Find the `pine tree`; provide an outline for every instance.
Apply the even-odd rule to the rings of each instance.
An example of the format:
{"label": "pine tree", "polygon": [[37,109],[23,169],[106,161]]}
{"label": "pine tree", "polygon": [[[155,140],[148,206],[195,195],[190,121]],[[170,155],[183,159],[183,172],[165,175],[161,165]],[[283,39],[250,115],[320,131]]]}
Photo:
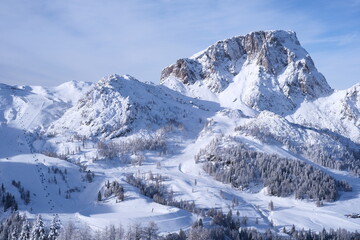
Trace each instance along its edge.
{"label": "pine tree", "polygon": [[75,235],[76,231],[75,225],[72,221],[68,221],[61,229],[60,234],[58,238],[60,240],[65,240],[78,239],[74,237],[76,236]]}
{"label": "pine tree", "polygon": [[290,234],[291,234],[295,233],[296,229],[295,230],[295,225],[293,223],[291,230],[290,229]]}
{"label": "pine tree", "polygon": [[42,215],[38,215],[36,221],[33,226],[31,232],[30,236],[30,240],[42,240],[46,239],[46,236],[44,223],[41,216]]}
{"label": "pine tree", "polygon": [[17,240],[18,239],[17,235],[18,233],[18,229],[15,227],[11,233],[10,239],[13,240]]}
{"label": "pine tree", "polygon": [[59,235],[60,235],[61,223],[61,222],[58,215],[56,214],[52,220],[49,231],[48,235],[48,239],[51,240],[56,240]]}
{"label": "pine tree", "polygon": [[102,201],[102,196],[100,191],[98,192],[97,201],[101,202],[99,201]]}
{"label": "pine tree", "polygon": [[158,239],[158,229],[159,231],[158,227],[155,222],[151,221],[152,222],[149,222],[147,227],[145,228],[144,229],[144,235],[145,239],[150,240],[154,240]]}
{"label": "pine tree", "polygon": [[274,207],[272,200],[271,200],[268,205],[268,209],[271,211],[273,211]]}
{"label": "pine tree", "polygon": [[19,240],[28,240],[30,237],[30,232],[31,228],[30,224],[26,218],[25,221],[23,223],[21,231],[19,238]]}
{"label": "pine tree", "polygon": [[179,234],[179,239],[182,240],[186,240],[187,237],[186,236],[185,230],[184,232],[182,229],[180,229]]}
{"label": "pine tree", "polygon": [[116,230],[114,226],[115,225],[110,225],[109,228],[109,232],[108,236],[109,235],[107,239],[112,240],[116,240]]}
{"label": "pine tree", "polygon": [[116,239],[124,239],[125,234],[125,230],[121,224],[120,224],[118,228],[116,228]]}

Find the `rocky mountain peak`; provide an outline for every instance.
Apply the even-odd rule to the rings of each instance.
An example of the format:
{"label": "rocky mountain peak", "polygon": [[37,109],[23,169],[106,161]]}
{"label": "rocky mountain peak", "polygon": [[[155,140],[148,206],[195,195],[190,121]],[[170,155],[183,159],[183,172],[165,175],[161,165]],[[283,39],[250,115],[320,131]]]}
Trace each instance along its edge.
{"label": "rocky mountain peak", "polygon": [[347,119],[351,121],[354,121],[357,126],[360,126],[359,115],[360,117],[360,84],[357,84],[347,90],[344,99],[342,99],[342,105],[340,114],[342,118],[343,119]]}
{"label": "rocky mountain peak", "polygon": [[163,70],[161,76],[161,83],[170,88],[178,87],[178,82],[184,85],[181,89],[188,89],[183,93],[200,98],[204,96],[194,96],[192,88],[197,85],[205,85],[214,95],[219,95],[231,85],[232,88],[238,88],[238,98],[247,105],[257,110],[274,110],[266,101],[276,95],[288,110],[294,110],[303,100],[313,100],[321,96],[328,95],[333,91],[328,84],[322,74],[318,72],[309,54],[300,44],[295,33],[291,31],[275,30],[277,31],[259,31],[250,33],[244,36],[239,36],[219,41],[205,50],[188,58],[181,59]]}
{"label": "rocky mountain peak", "polygon": [[113,74],[103,78],[96,83],[93,89],[94,90],[104,88],[119,89],[125,86],[129,80],[130,81],[139,82],[138,80],[130,75],[123,75],[121,76],[117,74]]}

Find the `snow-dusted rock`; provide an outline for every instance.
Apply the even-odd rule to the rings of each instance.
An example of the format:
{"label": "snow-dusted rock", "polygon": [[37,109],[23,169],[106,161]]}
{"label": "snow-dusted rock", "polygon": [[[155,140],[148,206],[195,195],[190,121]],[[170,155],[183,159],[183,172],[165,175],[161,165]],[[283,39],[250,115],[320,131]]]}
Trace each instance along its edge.
{"label": "snow-dusted rock", "polygon": [[336,91],[328,97],[323,97],[316,100],[317,101],[303,103],[297,111],[286,117],[291,121],[301,125],[313,127],[320,129],[328,129],[348,138],[355,142],[360,143],[360,85],[358,84],[346,90]]}
{"label": "snow-dusted rock", "polygon": [[51,134],[66,133],[71,135],[76,134],[89,137],[107,137],[111,138],[123,136],[130,132],[142,129],[150,130],[154,130],[170,124],[182,124],[192,126],[191,122],[198,121],[210,105],[214,106],[217,104],[207,104],[203,105],[200,100],[191,99],[167,88],[141,82],[134,78],[128,75],[121,76],[117,75],[112,75],[102,79],[92,87],[93,88],[81,98],[74,107],[70,108],[62,117],[51,125],[47,132]]}
{"label": "snow-dusted rock", "polygon": [[267,110],[282,114],[293,111],[304,101],[310,101],[331,94],[332,90],[321,73],[318,72],[310,56],[300,44],[294,31],[261,31],[220,41],[209,47],[205,50],[189,58],[181,59],[174,64],[164,69],[161,75],[161,84],[190,96],[211,100],[216,99],[225,107],[239,107],[239,101],[256,110]]}
{"label": "snow-dusted rock", "polygon": [[[104,229],[111,224],[129,226],[135,222],[146,223],[151,220],[159,224],[159,231],[163,233],[189,229],[198,215],[176,207],[158,204],[133,186],[124,181],[129,174],[140,177],[161,176],[165,188],[170,189],[175,200],[193,203],[201,209],[221,209],[226,213],[231,208],[249,218],[248,227],[267,229],[280,233],[282,226],[309,229],[316,231],[333,228],[345,228],[352,231],[359,230],[360,224],[356,219],[346,218],[360,203],[360,130],[360,85],[341,91],[333,91],[315,67],[307,52],[301,47],[294,32],[285,31],[260,31],[218,42],[204,51],[164,69],[160,86],[141,82],[130,76],[111,75],[94,84],[72,81],[54,88],[0,85],[0,163],[1,183],[15,197],[20,210],[31,216],[42,214],[48,222],[53,214],[60,213],[65,225],[69,221],[88,224],[94,229]],[[253,168],[250,160],[258,160],[274,178],[270,180],[284,190],[299,180],[314,192],[334,191],[340,194],[318,208],[314,207],[317,199],[306,195],[307,200],[296,200],[297,196],[283,195],[276,197],[257,175],[245,187],[220,183],[204,172],[204,162],[222,165],[228,174],[217,172],[218,177],[230,182],[249,173],[256,175],[265,168]],[[124,201],[118,202],[114,197],[97,202],[97,195],[105,183],[115,179],[125,188],[126,196]],[[14,181],[21,181],[22,186],[31,192],[30,204],[24,203]],[[236,160],[245,164],[233,173]],[[269,201],[274,203],[274,211],[268,211]],[[204,227],[208,226],[211,218],[204,218]],[[312,170],[306,172],[294,170],[304,169]],[[341,192],[352,188],[354,192]]]}

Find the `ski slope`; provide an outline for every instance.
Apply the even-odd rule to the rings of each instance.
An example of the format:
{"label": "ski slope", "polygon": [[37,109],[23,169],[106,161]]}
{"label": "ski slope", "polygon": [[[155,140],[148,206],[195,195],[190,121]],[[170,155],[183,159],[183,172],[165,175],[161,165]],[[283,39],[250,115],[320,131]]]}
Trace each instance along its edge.
{"label": "ski slope", "polygon": [[[212,218],[202,216],[201,212],[190,211],[157,203],[125,180],[130,173],[149,183],[152,176],[162,176],[162,184],[168,191],[172,191],[174,200],[192,203],[202,211],[214,208],[227,213],[231,210],[233,218],[241,221],[247,216],[247,224],[240,227],[255,228],[264,232],[268,229],[281,234],[283,228],[309,229],[316,231],[342,228],[352,231],[360,230],[360,220],[344,216],[360,212],[360,179],[352,169],[335,170],[320,164],[314,157],[319,151],[326,161],[338,163],[353,158],[355,166],[359,163],[360,149],[360,131],[359,127],[360,107],[359,84],[347,90],[338,91],[331,89],[316,68],[309,55],[298,42],[295,33],[284,31],[260,31],[218,42],[207,49],[187,59],[180,60],[163,71],[161,85],[143,83],[128,75],[111,75],[94,84],[71,81],[54,88],[34,86],[10,86],[0,83],[0,181],[8,191],[15,196],[20,211],[32,219],[41,214],[45,221],[51,221],[54,214],[58,214],[64,224],[71,221],[79,226],[86,225],[95,231],[104,229],[110,225],[128,227],[135,223],[144,225],[153,220],[163,234],[191,228],[193,222],[202,218],[206,227],[211,227]],[[237,141],[254,151],[271,154],[308,164],[337,180],[344,180],[352,186],[352,192],[340,192],[335,202],[324,202],[322,207],[316,207],[316,199],[301,200],[292,195],[287,197],[272,196],[261,182],[252,182],[248,188],[241,189],[222,183],[206,173],[202,167],[205,160],[195,161],[197,155],[209,146],[216,139],[224,139],[221,143],[224,147],[231,146]],[[116,181],[125,189],[124,201],[119,201],[114,195],[98,200],[98,193],[104,192],[106,183]],[[25,204],[14,181],[30,192],[30,202]],[[101,151],[107,148],[116,153],[106,157]],[[11,212],[0,209],[0,218],[6,218]],[[275,208],[270,211],[268,205],[272,201]]]}

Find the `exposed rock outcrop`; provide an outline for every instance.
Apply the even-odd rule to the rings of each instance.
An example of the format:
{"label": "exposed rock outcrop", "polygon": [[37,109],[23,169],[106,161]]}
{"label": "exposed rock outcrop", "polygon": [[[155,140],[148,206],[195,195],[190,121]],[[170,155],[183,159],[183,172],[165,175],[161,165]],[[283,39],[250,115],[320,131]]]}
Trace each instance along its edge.
{"label": "exposed rock outcrop", "polygon": [[331,94],[333,91],[328,84],[322,74],[318,72],[310,56],[301,46],[294,31],[259,31],[217,42],[203,51],[189,58],[181,59],[174,64],[164,69],[161,75],[161,84],[173,88],[173,81],[178,81],[183,84],[188,91],[184,93],[196,97],[205,98],[201,96],[195,96],[190,92],[194,85],[205,85],[214,95],[219,95],[229,87],[238,89],[237,98],[250,107],[257,110],[269,110],[280,114],[283,113],[270,104],[272,99],[274,104],[280,103],[287,111],[295,110],[303,100],[313,100],[319,97]]}

